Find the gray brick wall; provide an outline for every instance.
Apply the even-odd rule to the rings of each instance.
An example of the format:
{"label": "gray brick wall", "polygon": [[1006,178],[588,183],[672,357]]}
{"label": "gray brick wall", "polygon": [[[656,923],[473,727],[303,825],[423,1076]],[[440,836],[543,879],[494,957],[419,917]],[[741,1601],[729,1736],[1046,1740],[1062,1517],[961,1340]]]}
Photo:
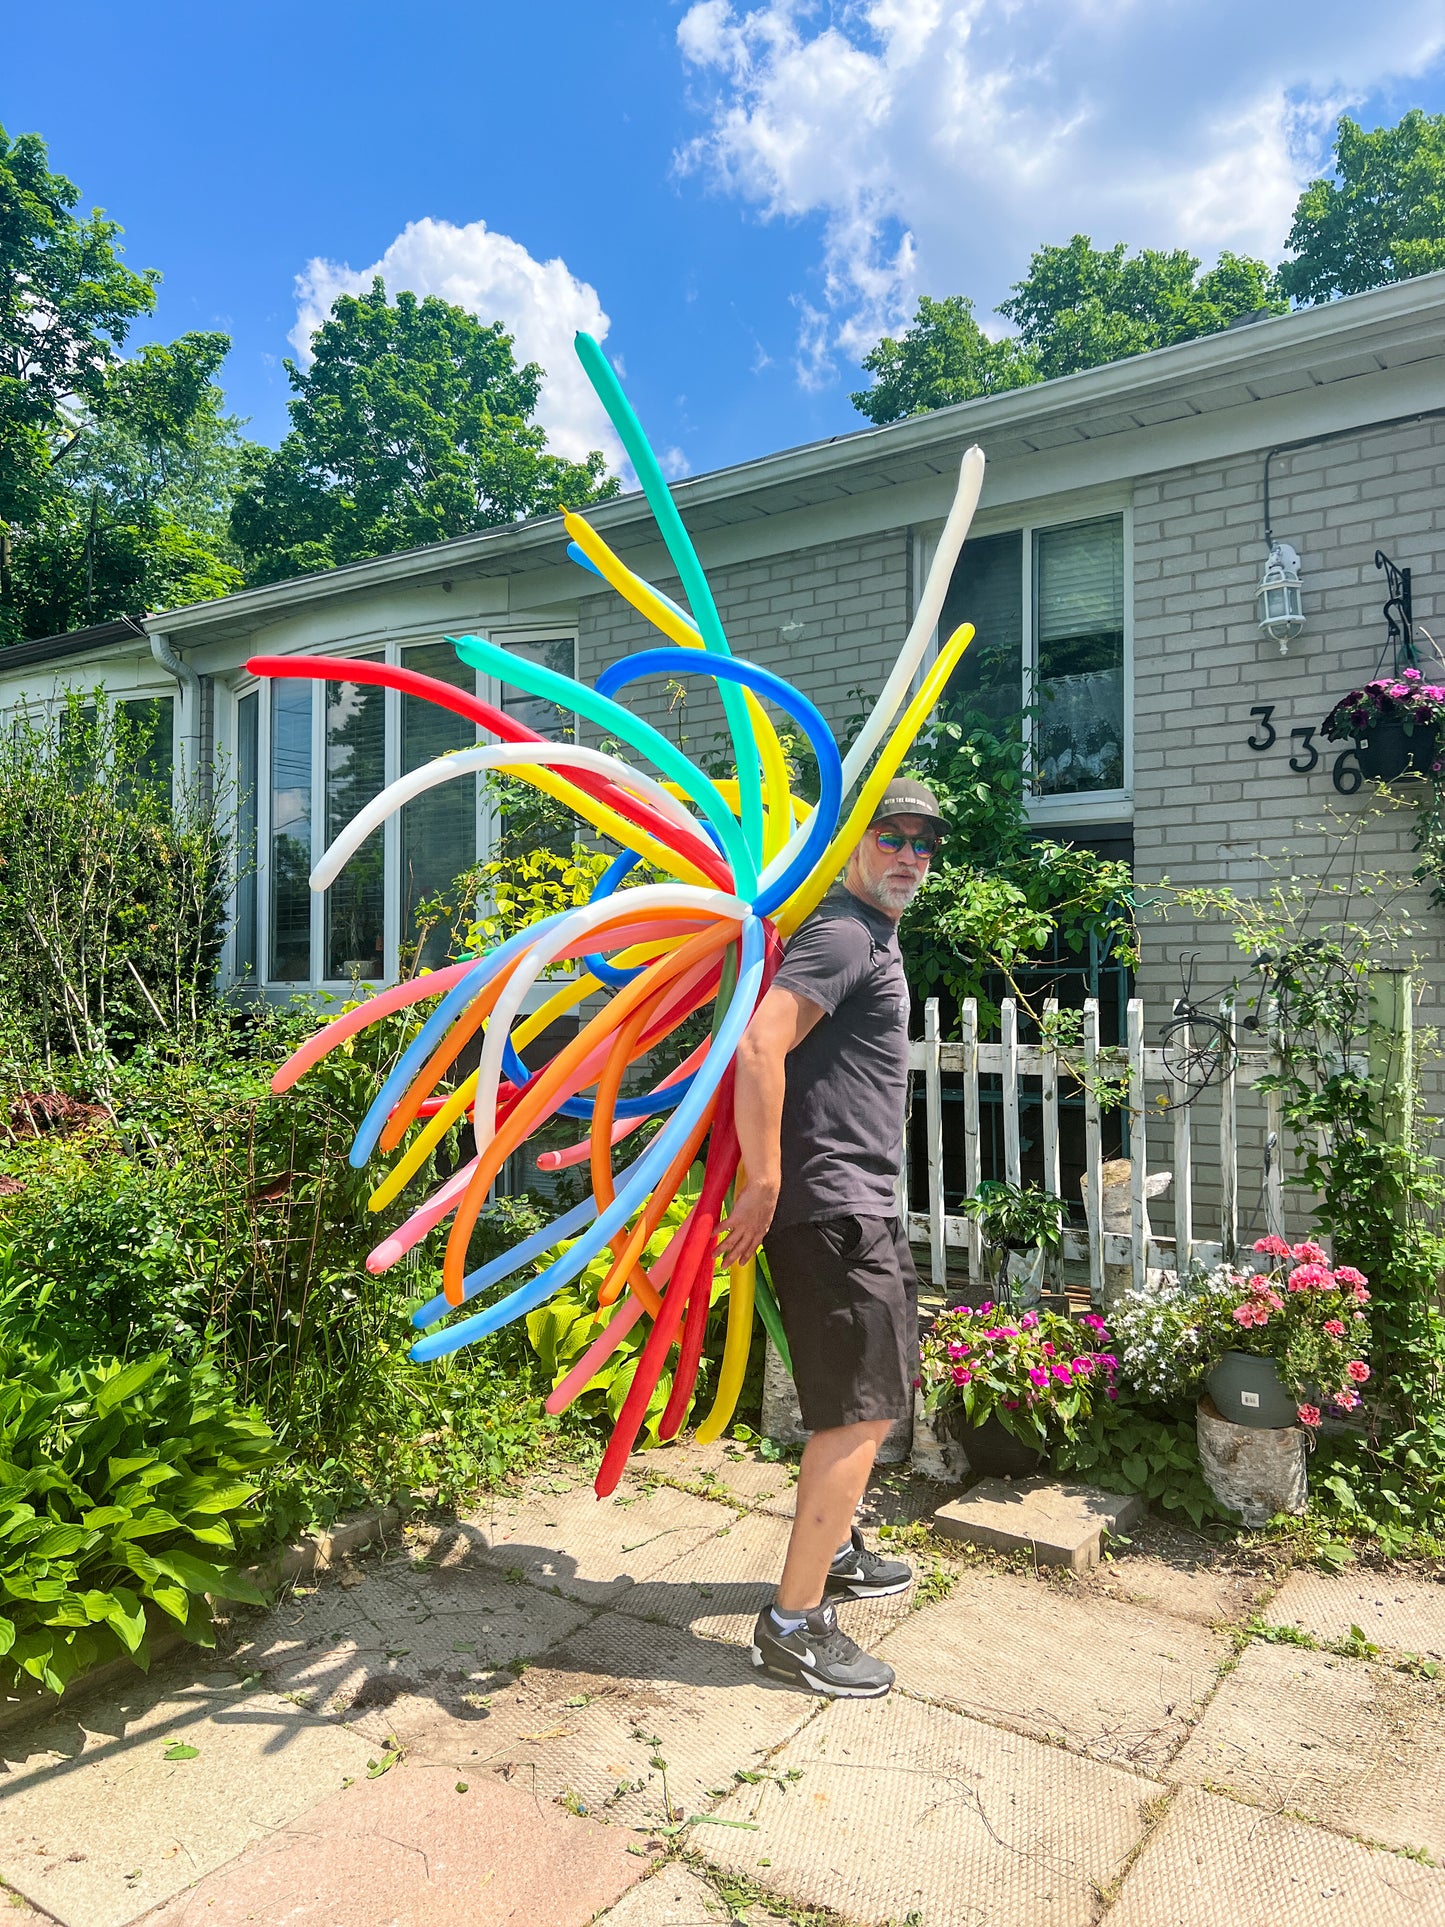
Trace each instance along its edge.
{"label": "gray brick wall", "polygon": [[[1320,743],[1321,759],[1307,776],[1290,771],[1291,729],[1315,727],[1338,696],[1374,675],[1384,640],[1384,578],[1372,565],[1377,547],[1414,570],[1416,619],[1445,640],[1445,422],[1378,430],[1274,458],[1271,520],[1277,537],[1301,552],[1307,629],[1283,660],[1256,629],[1253,598],[1264,560],[1261,453],[1141,479],[1134,494],[1135,836],[1137,874],[1144,899],[1166,879],[1179,886],[1227,882],[1241,893],[1260,894],[1271,877],[1324,880],[1319,917],[1332,916],[1356,849],[1361,869],[1410,874],[1414,808],[1369,786],[1351,798],[1337,794],[1330,779],[1338,747]],[[1244,965],[1225,929],[1172,911],[1147,917],[1140,991],[1151,1014],[1167,1010],[1179,986],[1181,958],[1197,954],[1196,993],[1222,988]],[[1410,894],[1416,929],[1398,960],[1413,963],[1425,987],[1416,1022],[1437,1028],[1445,1015],[1445,921],[1418,890]],[[1271,704],[1279,741],[1263,754],[1248,748],[1252,706]],[[1256,1167],[1241,1203],[1254,1213],[1262,1119],[1247,1105],[1243,1147]],[[1436,1065],[1426,1072],[1426,1096],[1435,1115],[1445,1111],[1445,1081]],[[1170,1123],[1162,1118],[1151,1136],[1151,1158],[1168,1159]],[[1201,1130],[1212,1136],[1215,1117],[1207,1103],[1198,1111]]]}
{"label": "gray brick wall", "polygon": [[[909,530],[899,529],[712,570],[708,576],[734,653],[790,679],[820,708],[835,731],[840,731],[852,707],[848,692],[855,687],[876,690],[902,645],[910,619]],[[579,614],[579,666],[582,679],[589,682],[618,657],[662,645],[665,640],[611,591],[583,600]],[[687,700],[681,724],[689,754],[706,760],[722,747],[716,739],[725,722],[713,683],[697,675],[686,679]],[[660,683],[640,684],[628,704],[676,740],[680,721]],[[654,586],[686,606],[677,580],[663,577]],[[792,621],[804,623],[804,634],[791,643],[783,640],[780,629]]]}

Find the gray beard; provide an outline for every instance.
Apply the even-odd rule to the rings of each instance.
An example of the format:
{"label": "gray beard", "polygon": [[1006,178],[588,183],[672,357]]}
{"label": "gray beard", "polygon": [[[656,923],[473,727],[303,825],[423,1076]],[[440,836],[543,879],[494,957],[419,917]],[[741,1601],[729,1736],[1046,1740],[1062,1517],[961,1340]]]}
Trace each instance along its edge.
{"label": "gray beard", "polygon": [[884,880],[875,888],[871,888],[859,877],[855,876],[853,883],[855,891],[875,908],[896,917],[906,910],[916,894],[922,879],[897,884]]}

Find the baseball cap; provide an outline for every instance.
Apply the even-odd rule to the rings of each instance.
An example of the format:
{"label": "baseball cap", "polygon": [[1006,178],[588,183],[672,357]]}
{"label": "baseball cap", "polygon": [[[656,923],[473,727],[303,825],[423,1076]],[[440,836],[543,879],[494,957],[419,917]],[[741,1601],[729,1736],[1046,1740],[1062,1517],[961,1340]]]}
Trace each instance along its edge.
{"label": "baseball cap", "polygon": [[935,794],[915,777],[895,777],[887,786],[871,817],[869,828],[887,818],[916,814],[930,820],[941,838],[947,832],[948,824],[941,814]]}

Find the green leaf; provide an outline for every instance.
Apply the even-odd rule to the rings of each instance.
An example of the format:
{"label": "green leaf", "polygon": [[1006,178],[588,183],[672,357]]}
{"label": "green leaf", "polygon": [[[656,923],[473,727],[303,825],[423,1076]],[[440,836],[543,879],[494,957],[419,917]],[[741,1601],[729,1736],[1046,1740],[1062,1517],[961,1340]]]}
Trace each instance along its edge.
{"label": "green leaf", "polygon": [[171,1742],[163,1751],[163,1760],[167,1762],[186,1762],[200,1757],[199,1749],[192,1745],[181,1742]]}
{"label": "green leaf", "polygon": [[159,1353],[123,1367],[100,1386],[95,1395],[95,1403],[98,1413],[109,1414],[152,1380],[169,1361],[167,1354]]}

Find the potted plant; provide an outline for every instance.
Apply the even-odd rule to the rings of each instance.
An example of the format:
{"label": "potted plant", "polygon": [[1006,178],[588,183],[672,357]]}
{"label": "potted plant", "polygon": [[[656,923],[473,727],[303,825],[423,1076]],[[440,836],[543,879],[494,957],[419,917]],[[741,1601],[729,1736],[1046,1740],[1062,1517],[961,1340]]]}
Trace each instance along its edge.
{"label": "potted plant", "polygon": [[1117,1363],[1104,1322],[1092,1313],[1077,1321],[1058,1314],[1030,1310],[1014,1316],[987,1302],[978,1308],[963,1306],[941,1312],[923,1338],[922,1369],[925,1405],[941,1427],[961,1443],[974,1470],[983,1475],[1024,1476],[1036,1470],[1052,1435],[1073,1433],[1102,1400],[1114,1400]]}
{"label": "potted plant", "polygon": [[995,1180],[984,1180],[960,1206],[961,1215],[974,1219],[979,1225],[983,1246],[985,1282],[995,1301],[1015,1302],[1015,1285],[1021,1286],[1020,1307],[1038,1303],[1047,1255],[1060,1249],[1067,1207],[1064,1200],[1033,1186],[1021,1187]]}
{"label": "potted plant", "polygon": [[1262,1525],[1276,1512],[1303,1510],[1307,1448],[1322,1427],[1326,1410],[1345,1415],[1358,1407],[1368,1378],[1367,1280],[1350,1266],[1330,1268],[1320,1245],[1268,1236],[1254,1246],[1258,1261],[1252,1270],[1223,1266],[1208,1275],[1199,1290],[1180,1289],[1133,1299],[1115,1315],[1115,1337],[1123,1380],[1153,1398],[1166,1399],[1186,1392],[1201,1393],[1198,1409],[1201,1461],[1206,1479],[1221,1502],[1243,1513],[1246,1525]]}
{"label": "potted plant", "polygon": [[1391,782],[1411,772],[1424,778],[1442,774],[1442,726],[1445,722],[1445,685],[1428,682],[1418,668],[1410,667],[1395,676],[1376,679],[1340,699],[1324,719],[1321,732],[1332,741],[1353,741],[1362,775]]}

